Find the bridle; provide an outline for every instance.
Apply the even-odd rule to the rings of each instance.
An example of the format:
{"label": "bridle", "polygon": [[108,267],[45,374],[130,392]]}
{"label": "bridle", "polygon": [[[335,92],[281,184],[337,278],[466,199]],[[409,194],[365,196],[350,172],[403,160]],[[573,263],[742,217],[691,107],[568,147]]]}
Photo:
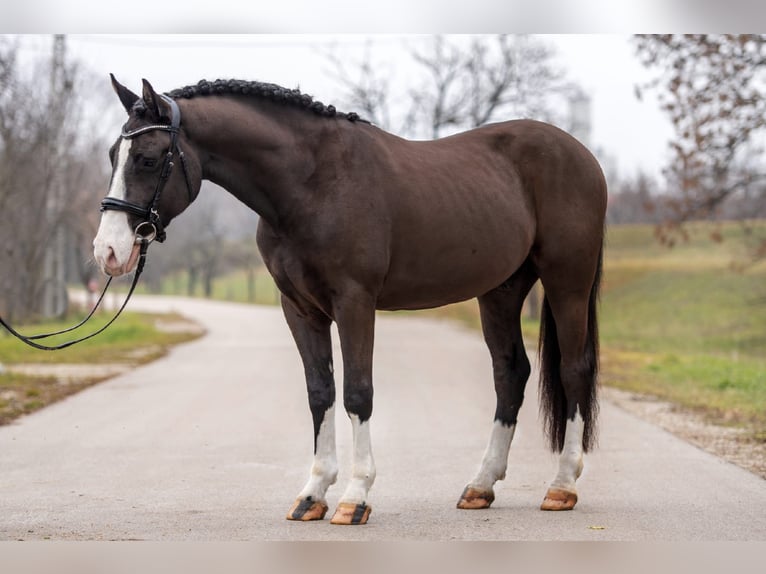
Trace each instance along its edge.
{"label": "bridle", "polygon": [[166,153],[152,200],[146,207],[125,200],[109,197],[102,199],[100,209],[102,213],[109,210],[120,211],[136,216],[141,220],[134,229],[135,243],[140,244],[139,256],[132,284],[122,305],[112,319],[96,331],[80,338],[56,345],[45,345],[36,341],[73,331],[81,327],[90,320],[100,305],[114,277],[109,278],[97,301],[88,315],[77,325],[58,331],[30,336],[25,336],[14,329],[0,316],[0,324],[23,343],[41,350],[60,350],[89,339],[101,333],[117,319],[125,308],[133,293],[144,268],[148,246],[154,241],[163,242],[166,238],[165,227],[158,212],[160,198],[174,166],[173,158],[177,154],[181,162],[190,202],[194,200],[196,196],[190,180],[185,156],[178,144],[178,135],[180,131],[180,111],[175,101],[166,95],[159,96],[171,107],[171,124],[155,124],[143,126],[128,132],[123,125],[120,138],[130,139],[152,131],[167,131],[170,135],[170,145]]}
{"label": "bridle", "polygon": [[170,135],[170,145],[166,153],[152,200],[145,207],[128,201],[111,197],[107,197],[102,200],[100,209],[102,213],[109,210],[120,211],[136,216],[142,220],[135,229],[136,240],[147,239],[150,243],[155,240],[162,243],[166,237],[164,226],[158,212],[158,206],[165,185],[170,177],[174,165],[173,158],[177,154],[181,162],[190,203],[196,198],[189,176],[185,155],[178,145],[178,136],[180,129],[180,111],[175,101],[168,96],[163,95],[159,96],[171,107],[171,124],[155,124],[143,126],[128,132],[123,125],[121,139],[132,139],[143,134],[154,131],[167,131]]}

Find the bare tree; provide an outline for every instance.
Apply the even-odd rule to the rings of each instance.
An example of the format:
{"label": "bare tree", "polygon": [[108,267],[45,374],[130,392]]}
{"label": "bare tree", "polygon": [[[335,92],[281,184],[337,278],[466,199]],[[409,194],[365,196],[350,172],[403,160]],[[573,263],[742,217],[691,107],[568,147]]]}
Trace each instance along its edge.
{"label": "bare tree", "polygon": [[[80,81],[82,77],[77,65],[67,59],[64,37],[55,37],[51,58],[36,62],[33,70],[20,67],[17,60],[18,44],[9,42],[0,43],[0,176],[0,246],[0,268],[4,270],[0,278],[0,312],[13,319],[22,320],[48,312],[61,310],[61,303],[44,305],[47,293],[58,293],[60,301],[65,301],[66,267],[78,234],[84,238],[83,225],[89,224],[85,213],[94,212],[105,176],[105,162],[93,161],[94,139],[83,137],[85,118],[82,111],[88,108],[82,98],[86,91]],[[106,149],[101,141],[96,148]]]}
{"label": "bare tree", "polygon": [[227,260],[224,242],[227,230],[222,222],[223,218],[222,205],[218,197],[224,192],[206,181],[199,196],[191,206],[174,221],[165,243],[153,249],[144,276],[151,289],[157,292],[161,291],[162,279],[174,273],[185,272],[187,280],[186,291],[188,295],[195,295],[200,284],[206,297],[212,296],[214,281],[227,269]]}
{"label": "bare tree", "polygon": [[635,177],[623,179],[618,182],[610,189],[607,213],[607,224],[635,223],[657,223],[662,216],[661,212],[655,201],[661,194],[658,184],[652,177],[640,170]]}
{"label": "bare tree", "polygon": [[499,35],[495,36],[453,37],[435,36],[428,47],[410,51],[410,56],[420,71],[419,78],[402,97],[396,96],[390,69],[374,62],[370,44],[366,47],[364,59],[356,64],[350,63],[334,54],[329,55],[335,76],[345,89],[348,106],[385,128],[410,137],[441,137],[446,131],[476,127],[492,121],[522,117],[555,120],[554,101],[569,94],[573,88],[553,63],[554,51],[534,37]]}
{"label": "bare tree", "polygon": [[429,53],[412,52],[413,59],[424,68],[430,77],[430,89],[423,90],[417,89],[410,92],[415,110],[423,110],[423,118],[428,118],[430,137],[438,138],[443,128],[462,125],[467,111],[467,98],[461,84],[465,79],[463,75],[467,70],[468,61],[459,48],[446,42],[443,36],[436,36]]}
{"label": "bare tree", "polygon": [[[673,124],[675,135],[671,143],[672,159],[665,171],[666,178],[675,192],[668,204],[672,214],[659,231],[660,238],[671,245],[679,235],[685,236],[684,221],[714,216],[727,202],[762,193],[766,174],[761,147],[766,129],[766,35],[639,35],[635,39],[638,55],[644,65],[658,72],[653,81],[637,90],[639,97],[645,88],[657,90],[663,110],[668,114]],[[766,256],[766,240],[754,251],[757,257]]]}
{"label": "bare tree", "polygon": [[327,56],[333,67],[335,77],[344,87],[346,91],[345,97],[349,106],[366,119],[378,125],[391,129],[392,125],[389,97],[389,78],[377,68],[372,58],[372,44],[368,41],[365,47],[363,59],[352,64],[351,70],[348,63],[334,51],[328,52]]}

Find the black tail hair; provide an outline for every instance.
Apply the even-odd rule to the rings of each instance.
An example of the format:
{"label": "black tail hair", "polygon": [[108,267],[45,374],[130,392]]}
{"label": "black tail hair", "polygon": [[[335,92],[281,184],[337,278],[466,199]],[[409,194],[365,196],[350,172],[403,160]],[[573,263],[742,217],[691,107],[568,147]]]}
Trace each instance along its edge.
{"label": "black tail hair", "polygon": [[[540,398],[540,410],[543,417],[546,435],[554,452],[561,452],[563,448],[568,414],[567,403],[560,374],[561,355],[558,341],[556,323],[547,296],[545,296],[542,307],[538,353],[540,368],[539,394]],[[603,247],[602,247],[590,295],[588,309],[588,328],[584,358],[589,387],[587,393],[579,405],[579,412],[584,422],[583,449],[586,453],[594,446],[596,435],[596,422],[598,413],[597,390],[597,379],[599,367],[599,343],[597,310],[603,266]]]}

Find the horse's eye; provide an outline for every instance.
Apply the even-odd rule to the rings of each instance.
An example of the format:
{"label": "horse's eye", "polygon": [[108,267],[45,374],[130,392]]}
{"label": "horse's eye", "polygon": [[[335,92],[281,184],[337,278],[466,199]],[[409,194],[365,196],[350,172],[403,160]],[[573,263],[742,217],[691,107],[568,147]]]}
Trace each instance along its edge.
{"label": "horse's eye", "polygon": [[150,159],[146,158],[144,159],[143,160],[143,166],[149,168],[151,168],[155,166],[157,161],[156,159]]}

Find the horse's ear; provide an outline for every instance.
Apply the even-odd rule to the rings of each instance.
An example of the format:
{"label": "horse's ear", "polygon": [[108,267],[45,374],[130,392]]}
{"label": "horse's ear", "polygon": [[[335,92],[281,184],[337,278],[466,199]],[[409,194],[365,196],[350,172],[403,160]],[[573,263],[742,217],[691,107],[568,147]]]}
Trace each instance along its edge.
{"label": "horse's ear", "polygon": [[118,82],[113,74],[110,74],[113,89],[118,96],[126,111],[129,113],[135,103],[140,97]]}
{"label": "horse's ear", "polygon": [[171,115],[171,111],[170,107],[164,99],[159,96],[149,82],[145,79],[143,79],[143,98],[145,105],[156,121],[170,121]]}

